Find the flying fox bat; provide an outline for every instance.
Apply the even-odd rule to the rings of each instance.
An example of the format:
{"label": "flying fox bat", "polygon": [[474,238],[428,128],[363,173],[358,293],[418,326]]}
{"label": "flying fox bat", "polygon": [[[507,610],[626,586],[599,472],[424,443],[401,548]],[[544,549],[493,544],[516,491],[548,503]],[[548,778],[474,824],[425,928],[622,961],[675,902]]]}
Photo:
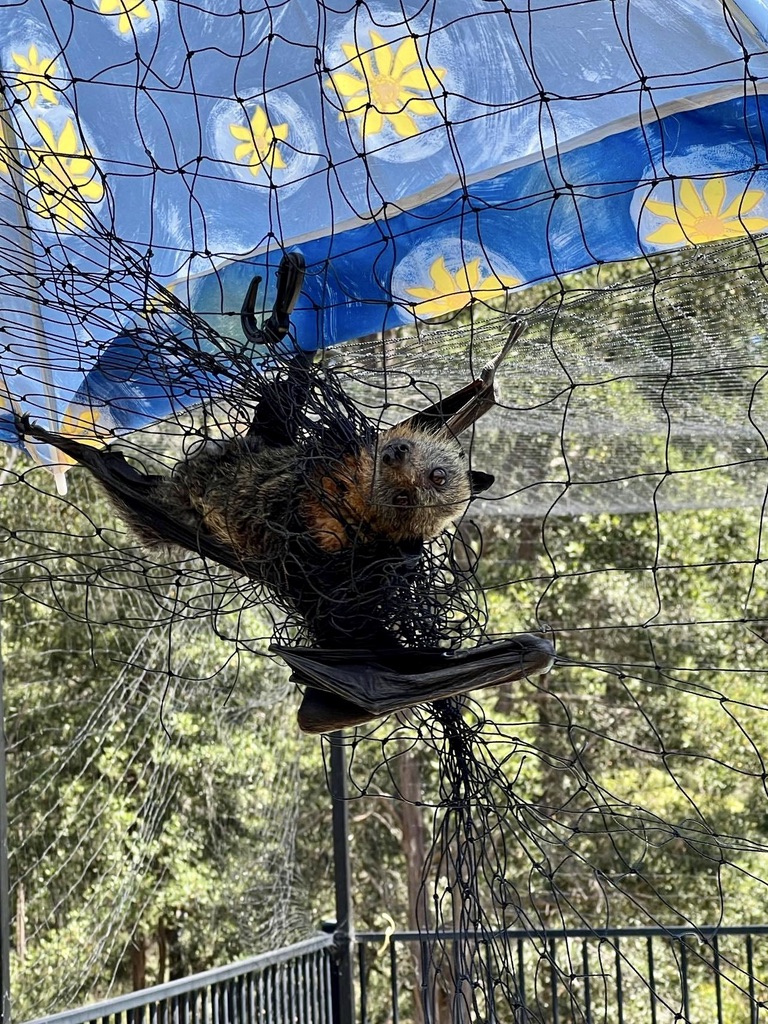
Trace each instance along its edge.
{"label": "flying fox bat", "polygon": [[[425,545],[464,513],[471,499],[493,483],[492,476],[470,469],[458,436],[496,403],[495,372],[523,329],[518,321],[500,352],[471,383],[393,427],[380,431],[356,410],[331,374],[323,374],[303,352],[283,358],[281,371],[262,385],[246,435],[207,442],[200,451],[178,462],[170,476],[149,474],[131,465],[119,451],[97,448],[46,430],[19,416],[19,434],[53,445],[89,469],[145,544],[170,544],[197,553],[265,586],[273,600],[303,620],[314,647],[272,647],[292,667],[294,680],[307,686],[298,721],[304,731],[325,732],[364,722],[401,708],[548,671],[555,651],[547,640],[527,634],[454,652],[443,649],[430,621],[430,596],[423,597]],[[293,252],[281,260],[276,305],[263,328],[256,327],[253,308],[258,280],[254,279],[243,305],[242,322],[247,338],[280,352],[303,280],[304,258]]]}

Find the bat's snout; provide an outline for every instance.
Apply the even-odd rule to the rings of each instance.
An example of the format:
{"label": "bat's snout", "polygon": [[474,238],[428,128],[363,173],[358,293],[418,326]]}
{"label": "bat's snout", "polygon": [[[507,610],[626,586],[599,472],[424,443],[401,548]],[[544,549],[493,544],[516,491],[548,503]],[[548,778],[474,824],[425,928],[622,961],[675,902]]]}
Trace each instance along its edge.
{"label": "bat's snout", "polygon": [[381,457],[383,465],[391,467],[404,465],[410,460],[411,450],[411,445],[406,441],[400,439],[390,441],[383,447]]}

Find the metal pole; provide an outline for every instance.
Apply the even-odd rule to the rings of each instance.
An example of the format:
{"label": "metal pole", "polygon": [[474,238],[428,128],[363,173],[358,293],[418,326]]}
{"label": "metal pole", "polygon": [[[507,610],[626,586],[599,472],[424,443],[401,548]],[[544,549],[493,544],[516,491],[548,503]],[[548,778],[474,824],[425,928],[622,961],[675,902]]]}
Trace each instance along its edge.
{"label": "metal pole", "polygon": [[337,984],[334,994],[334,1024],[356,1024],[352,948],[354,941],[349,841],[348,791],[346,757],[343,732],[338,731],[330,734],[330,783],[332,800],[336,927],[335,935]]}
{"label": "metal pole", "polygon": [[11,932],[9,867],[8,862],[8,825],[6,771],[6,754],[4,700],[4,684],[2,650],[0,646],[0,1023],[11,1024],[10,973],[10,938]]}

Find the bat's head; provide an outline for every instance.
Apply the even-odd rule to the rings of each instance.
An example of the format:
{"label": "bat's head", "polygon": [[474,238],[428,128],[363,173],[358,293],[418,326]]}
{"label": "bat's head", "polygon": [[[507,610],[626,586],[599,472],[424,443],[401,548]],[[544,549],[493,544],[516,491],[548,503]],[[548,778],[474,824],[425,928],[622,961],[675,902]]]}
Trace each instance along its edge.
{"label": "bat's head", "polygon": [[438,535],[448,524],[461,516],[473,496],[488,488],[493,482],[493,476],[468,470],[466,454],[458,441],[445,430],[421,429],[403,424],[381,433],[376,446],[371,496],[374,524],[379,531],[396,541],[412,538],[430,539]]}

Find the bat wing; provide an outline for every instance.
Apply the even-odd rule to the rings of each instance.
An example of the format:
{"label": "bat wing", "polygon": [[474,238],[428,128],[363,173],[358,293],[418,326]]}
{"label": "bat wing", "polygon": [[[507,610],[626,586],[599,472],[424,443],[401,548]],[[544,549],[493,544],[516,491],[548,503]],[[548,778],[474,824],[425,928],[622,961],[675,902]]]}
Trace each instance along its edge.
{"label": "bat wing", "polygon": [[473,649],[456,651],[407,649],[379,652],[360,650],[332,650],[271,646],[293,670],[293,680],[309,687],[299,713],[299,724],[304,732],[325,732],[364,722],[414,705],[454,696],[472,689],[496,685],[549,671],[556,654],[551,643],[544,638],[528,634],[520,635],[480,645]]}
{"label": "bat wing", "polygon": [[524,331],[526,325],[521,321],[515,320],[509,335],[504,345],[497,355],[485,365],[477,379],[437,403],[419,411],[401,424],[417,429],[434,427],[447,429],[452,435],[457,436],[472,425],[496,404],[497,394],[495,383],[496,371]]}
{"label": "bat wing", "polygon": [[232,548],[218,541],[204,530],[201,522],[199,529],[191,528],[165,510],[157,497],[157,489],[166,482],[166,477],[143,473],[130,464],[121,453],[84,444],[70,437],[50,432],[30,422],[27,417],[18,417],[18,429],[21,434],[52,445],[90,470],[139,530],[146,535],[166,543],[175,545],[215,561],[240,574],[251,575],[247,561],[240,558]]}

